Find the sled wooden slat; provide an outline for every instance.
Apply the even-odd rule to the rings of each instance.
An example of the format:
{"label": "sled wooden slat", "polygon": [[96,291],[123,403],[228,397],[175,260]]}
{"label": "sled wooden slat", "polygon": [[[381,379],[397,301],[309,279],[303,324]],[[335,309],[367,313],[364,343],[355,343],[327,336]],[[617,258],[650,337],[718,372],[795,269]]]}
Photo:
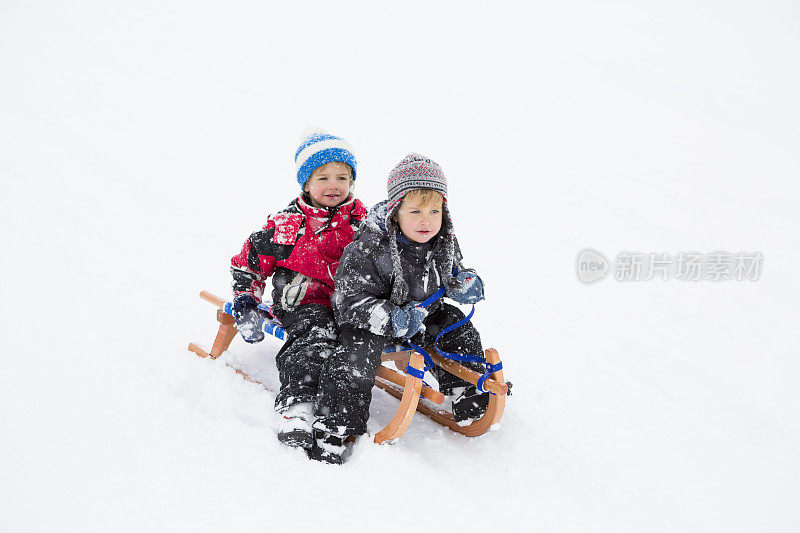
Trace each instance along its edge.
{"label": "sled wooden slat", "polygon": [[228,347],[236,335],[238,331],[236,327],[234,318],[218,309],[217,312],[217,319],[220,324],[219,330],[211,348],[210,352],[206,352],[199,348],[199,346],[190,342],[189,349],[201,357],[210,357],[214,360],[221,355]]}
{"label": "sled wooden slat", "polygon": [[200,296],[203,299],[213,304],[219,308],[222,309],[225,303],[226,303],[224,299],[220,298],[213,294],[207,291],[201,291]]}
{"label": "sled wooden slat", "polygon": [[[379,366],[377,370],[377,376],[383,379],[401,387],[405,386],[408,376],[387,368],[383,366]],[[445,398],[443,394],[424,384],[423,383],[421,391],[421,396],[437,404],[442,404]]]}
{"label": "sled wooden slat", "polygon": [[[416,410],[419,400],[422,387],[422,379],[408,375],[400,401],[400,405],[397,411],[386,427],[375,435],[374,442],[378,444],[388,441],[393,441],[400,438],[410,424]],[[411,354],[410,363],[414,368],[424,368],[424,361],[422,355],[415,352]]]}
{"label": "sled wooden slat", "polygon": [[[487,379],[486,382],[493,381],[502,384],[503,393],[490,394],[487,409],[483,416],[472,423],[464,426],[458,426],[453,419],[455,427],[435,419],[438,422],[443,424],[458,432],[467,436],[477,436],[481,435],[487,431],[494,425],[500,422],[503,415],[508,388],[504,381],[503,370],[492,373],[491,379]],[[494,348],[490,348],[484,351],[486,361],[490,364],[495,364],[500,363],[499,353]],[[487,386],[486,390],[490,390]]]}
{"label": "sled wooden slat", "polygon": [[387,353],[383,353],[381,358],[383,362],[391,361],[395,363],[398,368],[404,368],[408,363],[412,350],[404,350],[400,351],[391,352]]}
{"label": "sled wooden slat", "polygon": [[[476,385],[482,375],[453,361],[446,359],[435,353],[435,350],[429,349],[429,354],[435,363],[450,373],[466,381]],[[506,395],[508,392],[508,386],[501,380],[489,378],[483,384],[484,390],[494,393],[496,395]],[[500,362],[498,354],[497,361]],[[490,349],[496,353],[496,350]],[[487,362],[490,362],[487,357]]]}
{"label": "sled wooden slat", "polygon": [[[226,363],[226,365],[235,371],[239,375],[243,377],[243,379],[256,384],[262,387],[270,392],[274,392],[268,387],[262,383],[258,381],[253,379],[246,373]],[[202,358],[206,358],[217,359],[214,357],[209,353],[204,350],[194,343],[190,343],[188,347],[189,351],[193,352]]]}
{"label": "sled wooden slat", "polygon": [[194,343],[189,343],[188,348],[188,350],[193,352],[197,355],[202,358],[205,358],[210,357],[210,354],[203,350],[197,345]]}
{"label": "sled wooden slat", "polygon": [[[486,432],[502,418],[508,386],[504,383],[503,370],[495,372],[484,383],[484,389],[493,393],[489,396],[488,407],[482,417],[467,425],[460,426],[455,421],[451,412],[437,409],[419,400],[423,398],[435,404],[444,403],[444,395],[424,384],[422,379],[401,372],[410,364],[414,368],[422,369],[424,365],[423,356],[412,349],[382,354],[382,362],[392,362],[400,372],[379,365],[374,384],[401,400],[398,410],[385,428],[375,434],[374,441],[378,443],[393,442],[400,438],[410,424],[416,411],[421,412],[436,422],[466,436],[477,436]],[[207,291],[201,291],[200,297],[218,307],[217,314],[219,328],[211,349],[208,353],[195,343],[190,343],[188,349],[202,358],[216,359],[228,348],[238,332],[234,318],[221,310],[227,301]],[[442,358],[432,346],[427,348],[434,362],[446,371],[470,383],[476,384],[481,375],[453,361]],[[486,361],[492,365],[501,362],[497,350],[491,348],[485,351]],[[246,380],[257,383],[269,391],[274,392],[240,370],[228,365]]]}

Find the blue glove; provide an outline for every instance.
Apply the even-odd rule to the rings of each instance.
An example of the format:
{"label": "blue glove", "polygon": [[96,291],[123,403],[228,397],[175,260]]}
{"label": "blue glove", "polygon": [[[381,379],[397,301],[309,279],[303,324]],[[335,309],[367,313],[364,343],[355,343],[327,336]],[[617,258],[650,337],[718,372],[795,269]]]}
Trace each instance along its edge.
{"label": "blue glove", "polygon": [[459,272],[456,277],[458,283],[455,288],[446,290],[446,293],[449,298],[460,304],[474,304],[484,299],[484,290],[483,283],[481,279],[474,270],[466,269]]}
{"label": "blue glove", "polygon": [[242,294],[235,297],[233,301],[232,314],[236,321],[238,330],[245,341],[249,343],[254,343],[262,341],[266,335],[261,329],[261,325],[266,315],[258,308],[255,300],[250,294]]}
{"label": "blue glove", "polygon": [[424,331],[425,328],[423,322],[428,313],[427,308],[417,306],[419,302],[412,302],[401,307],[395,307],[392,312],[393,336],[399,338],[410,338],[419,331]]}

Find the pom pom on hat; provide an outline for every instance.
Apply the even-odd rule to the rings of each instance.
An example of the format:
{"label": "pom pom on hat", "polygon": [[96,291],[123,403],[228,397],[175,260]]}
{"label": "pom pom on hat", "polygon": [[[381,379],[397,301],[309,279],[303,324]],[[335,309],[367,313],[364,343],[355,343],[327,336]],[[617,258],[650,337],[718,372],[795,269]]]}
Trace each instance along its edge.
{"label": "pom pom on hat", "polygon": [[324,164],[332,162],[342,162],[348,164],[352,169],[354,180],[356,176],[356,159],[354,155],[352,146],[343,138],[320,131],[314,131],[304,139],[296,151],[295,160],[297,172],[297,182],[303,187],[313,171]]}

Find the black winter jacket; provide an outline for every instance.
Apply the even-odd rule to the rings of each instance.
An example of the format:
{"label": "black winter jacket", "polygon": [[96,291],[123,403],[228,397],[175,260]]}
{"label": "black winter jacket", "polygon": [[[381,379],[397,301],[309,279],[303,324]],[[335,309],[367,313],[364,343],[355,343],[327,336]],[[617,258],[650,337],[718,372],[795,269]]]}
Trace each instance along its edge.
{"label": "black winter jacket", "polygon": [[[391,337],[393,332],[391,313],[396,306],[390,301],[394,279],[394,271],[389,242],[390,237],[385,227],[385,201],[371,209],[367,223],[356,234],[353,242],[346,247],[335,275],[335,292],[331,301],[339,324],[346,324],[365,329],[379,335]],[[442,256],[444,245],[444,234],[450,222],[444,219],[442,229],[436,237],[424,244],[410,242],[398,231],[398,249],[404,278],[409,288],[407,300],[400,303],[421,302],[434,293],[442,285],[444,262]],[[460,251],[456,242],[455,251],[455,264],[462,270]],[[438,300],[428,308],[433,312],[440,305]]]}

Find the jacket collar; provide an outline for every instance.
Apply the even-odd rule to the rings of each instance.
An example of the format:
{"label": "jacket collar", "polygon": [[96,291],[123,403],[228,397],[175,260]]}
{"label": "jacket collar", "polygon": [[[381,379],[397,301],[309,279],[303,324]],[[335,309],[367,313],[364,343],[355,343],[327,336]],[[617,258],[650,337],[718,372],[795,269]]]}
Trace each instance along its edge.
{"label": "jacket collar", "polygon": [[356,200],[354,196],[350,194],[345,202],[337,206],[326,208],[319,208],[312,205],[309,198],[305,192],[297,198],[297,205],[306,216],[309,216],[321,218],[333,218],[339,211],[348,212],[352,210]]}

